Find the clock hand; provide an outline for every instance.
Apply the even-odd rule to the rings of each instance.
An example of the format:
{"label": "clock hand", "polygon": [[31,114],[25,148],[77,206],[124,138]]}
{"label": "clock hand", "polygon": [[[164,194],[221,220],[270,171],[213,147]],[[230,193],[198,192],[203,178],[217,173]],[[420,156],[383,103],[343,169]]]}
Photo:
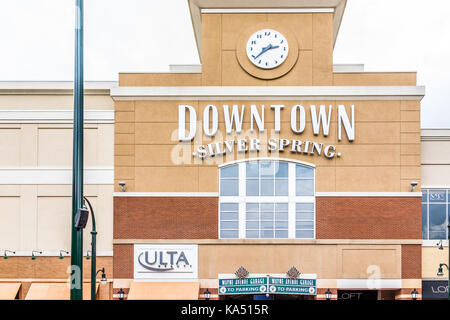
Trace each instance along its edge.
{"label": "clock hand", "polygon": [[256,59],[264,53],[269,50],[273,48],[271,43],[270,45],[269,43],[269,45],[263,48],[262,49],[260,53],[256,56],[252,55],[253,58]]}

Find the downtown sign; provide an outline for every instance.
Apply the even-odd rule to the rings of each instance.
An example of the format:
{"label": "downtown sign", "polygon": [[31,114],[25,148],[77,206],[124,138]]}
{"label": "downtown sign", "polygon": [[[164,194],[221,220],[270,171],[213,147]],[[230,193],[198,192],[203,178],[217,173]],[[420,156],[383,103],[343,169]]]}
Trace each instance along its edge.
{"label": "downtown sign", "polygon": [[[191,155],[195,158],[201,160],[217,156],[225,156],[232,153],[261,152],[267,152],[272,153],[285,151],[299,154],[323,156],[329,160],[342,155],[337,150],[336,145],[300,139],[307,126],[311,126],[313,135],[318,137],[322,131],[323,137],[328,137],[330,133],[330,127],[333,117],[333,112],[337,112],[337,141],[344,140],[344,132],[349,142],[355,141],[355,106],[338,105],[333,111],[333,105],[310,105],[308,109],[301,104],[294,104],[288,107],[284,105],[270,105],[267,109],[264,104],[259,106],[255,104],[245,105],[222,105],[222,111],[226,137],[219,131],[219,111],[215,105],[209,104],[204,108],[202,116],[203,121],[197,121],[197,114],[195,108],[189,105],[178,105],[178,142],[194,142],[195,148]],[[287,139],[279,136],[282,124],[286,125],[282,120],[282,112],[290,112],[290,129],[294,135],[298,135],[299,139]],[[265,125],[265,116],[268,112],[272,112],[273,126],[269,133]],[[205,144],[198,140],[199,135],[211,139],[215,138],[214,142]],[[243,122],[250,122],[250,130],[243,132]],[[246,109],[250,109],[249,118],[244,117]],[[203,135],[198,134],[197,126],[202,129]],[[305,118],[308,113],[310,118]],[[236,139],[231,135],[235,135]]]}

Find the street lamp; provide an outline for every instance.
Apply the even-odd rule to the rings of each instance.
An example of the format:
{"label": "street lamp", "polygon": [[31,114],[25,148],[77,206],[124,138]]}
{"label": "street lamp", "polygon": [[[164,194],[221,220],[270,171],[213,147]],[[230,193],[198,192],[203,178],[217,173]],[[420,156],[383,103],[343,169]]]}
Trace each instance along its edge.
{"label": "street lamp", "polygon": [[120,288],[120,290],[118,292],[118,296],[119,300],[123,300],[124,298],[124,292],[122,288]]}
{"label": "street lamp", "polygon": [[332,294],[332,293],[329,288],[328,289],[325,293],[326,300],[331,300]]}
{"label": "street lamp", "polygon": [[8,259],[7,251],[8,252],[14,254],[15,254],[15,251],[8,250],[4,250],[4,259]]}
{"label": "street lamp", "polygon": [[208,289],[208,287],[204,293],[205,300],[209,300],[211,295],[211,293]]}
{"label": "street lamp", "polygon": [[448,269],[446,270],[449,270],[449,266],[448,265],[444,263],[440,263],[437,274],[437,276],[443,276],[444,274],[443,270],[443,266],[444,266]]}
{"label": "street lamp", "polygon": [[413,300],[417,300],[418,295],[418,291],[415,289],[411,292],[412,298]]}
{"label": "street lamp", "polygon": [[[83,197],[87,204],[88,204],[90,213],[91,213],[92,219],[92,227],[91,234],[92,238],[91,243],[91,252],[92,256],[91,269],[91,300],[95,300],[95,290],[96,276],[98,272],[98,270],[96,273],[96,234],[97,236],[96,227],[96,223],[94,211],[92,206],[89,200],[85,197]],[[87,260],[89,256],[87,255]],[[102,275],[103,280],[103,276],[104,272]]]}
{"label": "street lamp", "polygon": [[106,284],[107,280],[105,272],[105,269],[103,268],[101,269],[100,269],[96,272],[95,276],[97,276],[99,272],[102,272],[101,278],[100,282],[103,284]]}

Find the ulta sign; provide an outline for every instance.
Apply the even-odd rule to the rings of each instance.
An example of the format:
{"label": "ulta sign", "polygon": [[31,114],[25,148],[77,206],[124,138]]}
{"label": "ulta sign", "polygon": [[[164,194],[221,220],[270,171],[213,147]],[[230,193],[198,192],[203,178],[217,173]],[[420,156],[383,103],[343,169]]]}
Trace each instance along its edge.
{"label": "ulta sign", "polygon": [[[267,141],[266,147],[269,152],[281,152],[288,151],[292,153],[324,156],[329,159],[342,156],[336,150],[336,146],[310,141],[303,141],[299,139],[285,139],[270,137]],[[193,156],[202,159],[209,157],[224,155],[236,151],[240,153],[261,151],[261,140],[257,138],[244,138],[242,139],[233,139],[201,145],[193,152]],[[197,116],[195,108],[189,105],[179,105],[179,116],[178,137],[179,141],[186,142],[193,140],[197,132]],[[329,135],[333,110],[333,106],[319,105],[309,105],[311,126],[314,136],[319,136],[321,131],[324,138]],[[245,105],[240,106],[223,104],[222,109],[225,125],[226,135],[241,134],[244,117]],[[344,130],[347,138],[350,142],[355,140],[355,105],[350,105],[350,117],[347,113],[345,105],[337,105],[338,142],[342,140]],[[300,138],[305,131],[307,123],[306,118],[306,108],[300,104],[294,104],[290,109],[290,130]],[[203,134],[208,137],[214,137],[218,131],[218,108],[211,104],[205,107],[203,111]],[[266,132],[264,117],[266,111],[264,105],[250,104],[250,133],[262,133]],[[268,112],[273,112],[274,124],[273,134],[277,135],[281,130],[281,112],[285,112],[286,106],[272,104]],[[189,131],[186,126],[186,114],[188,114]]]}

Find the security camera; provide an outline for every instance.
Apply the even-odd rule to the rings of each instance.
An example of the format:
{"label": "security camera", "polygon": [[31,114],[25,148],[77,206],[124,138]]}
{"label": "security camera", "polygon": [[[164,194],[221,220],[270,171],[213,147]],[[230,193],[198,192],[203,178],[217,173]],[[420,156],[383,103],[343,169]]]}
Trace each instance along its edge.
{"label": "security camera", "polygon": [[125,188],[126,182],[120,181],[118,183],[122,190],[122,192],[125,192]]}
{"label": "security camera", "polygon": [[412,181],[410,184],[412,187],[410,191],[411,192],[413,192],[415,188],[418,184],[418,182],[416,181]]}

